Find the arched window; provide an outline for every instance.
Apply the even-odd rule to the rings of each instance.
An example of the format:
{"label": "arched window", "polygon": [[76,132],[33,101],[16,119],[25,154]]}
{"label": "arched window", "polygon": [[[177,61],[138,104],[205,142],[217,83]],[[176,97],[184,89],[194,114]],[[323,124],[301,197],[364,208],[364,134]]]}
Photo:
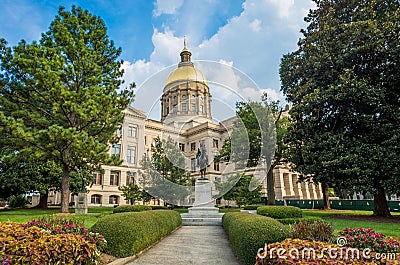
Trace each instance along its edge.
{"label": "arched window", "polygon": [[115,195],[111,195],[110,197],[109,195],[109,204],[114,204],[114,205],[119,203],[119,196]]}
{"label": "arched window", "polygon": [[101,197],[103,196],[96,194],[95,194],[91,196],[91,203],[94,204],[101,204]]}

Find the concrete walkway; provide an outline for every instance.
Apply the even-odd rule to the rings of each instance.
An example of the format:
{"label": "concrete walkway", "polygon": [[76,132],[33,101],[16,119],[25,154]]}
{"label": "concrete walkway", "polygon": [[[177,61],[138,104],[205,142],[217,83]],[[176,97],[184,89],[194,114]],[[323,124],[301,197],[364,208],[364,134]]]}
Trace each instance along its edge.
{"label": "concrete walkway", "polygon": [[130,265],[140,264],[141,265],[224,265],[241,265],[233,253],[232,247],[222,226],[183,226],[172,234],[163,239],[163,240],[141,255],[137,259],[125,264]]}

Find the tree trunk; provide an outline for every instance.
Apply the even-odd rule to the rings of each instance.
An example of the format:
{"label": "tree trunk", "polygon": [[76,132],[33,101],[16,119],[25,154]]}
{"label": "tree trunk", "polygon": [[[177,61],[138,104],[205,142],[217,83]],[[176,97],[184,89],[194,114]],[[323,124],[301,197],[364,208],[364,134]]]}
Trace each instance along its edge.
{"label": "tree trunk", "polygon": [[329,189],[328,191],[329,185],[327,183],[323,182],[321,183],[323,196],[324,210],[330,210],[331,208],[329,198]]}
{"label": "tree trunk", "polygon": [[44,194],[40,194],[40,198],[39,203],[35,208],[42,209],[47,209],[48,207],[48,202],[47,204],[48,198],[48,190],[45,190],[47,191]]}
{"label": "tree trunk", "polygon": [[69,201],[70,195],[69,182],[69,178],[70,170],[67,165],[64,165],[63,168],[63,172],[61,188],[61,213],[68,213],[69,211]]}
{"label": "tree trunk", "polygon": [[379,179],[375,178],[374,181],[374,186],[375,190],[374,197],[374,209],[373,214],[374,216],[389,217],[391,216],[388,203],[385,195],[385,191]]}
{"label": "tree trunk", "polygon": [[273,163],[270,168],[267,174],[267,199],[268,197],[267,205],[276,205],[275,196],[275,184],[273,170],[275,166]]}

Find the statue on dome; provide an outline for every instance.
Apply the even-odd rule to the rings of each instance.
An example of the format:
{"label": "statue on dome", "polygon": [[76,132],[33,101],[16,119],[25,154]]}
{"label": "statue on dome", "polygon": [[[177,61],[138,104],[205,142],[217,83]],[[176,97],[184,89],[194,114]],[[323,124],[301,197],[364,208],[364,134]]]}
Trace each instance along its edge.
{"label": "statue on dome", "polygon": [[206,180],[207,178],[205,177],[206,173],[206,170],[209,165],[208,162],[208,157],[206,152],[206,148],[204,143],[200,143],[200,146],[196,155],[197,165],[200,169],[200,180]]}

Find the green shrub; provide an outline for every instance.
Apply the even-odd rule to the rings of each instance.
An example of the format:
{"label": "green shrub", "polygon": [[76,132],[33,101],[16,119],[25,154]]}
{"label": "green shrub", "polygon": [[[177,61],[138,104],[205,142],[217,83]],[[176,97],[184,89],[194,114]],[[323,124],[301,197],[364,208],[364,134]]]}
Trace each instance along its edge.
{"label": "green shrub", "polygon": [[19,224],[11,223],[0,223],[0,258],[9,262],[3,264],[94,264],[100,255],[95,244],[92,244],[81,235],[65,234],[59,234],[53,235],[50,231],[34,226],[26,228]]}
{"label": "green shrub", "polygon": [[292,226],[292,238],[297,238],[305,240],[312,240],[316,241],[329,242],[333,237],[333,230],[332,225],[323,221],[316,221],[312,222],[304,221],[300,221]]}
{"label": "green shrub", "polygon": [[234,212],[230,213],[227,213],[223,216],[222,223],[236,254],[245,265],[254,265],[256,255],[259,248],[263,248],[266,244],[281,241],[290,236],[289,227],[282,224],[271,218],[253,214],[238,212]]}
{"label": "green shrub", "polygon": [[122,205],[124,206],[119,206],[113,209],[113,213],[131,212],[135,212],[148,211],[153,209],[149,206],[145,205]]}
{"label": "green shrub", "polygon": [[169,208],[164,206],[158,205],[149,206],[153,209],[151,210],[168,210]]}
{"label": "green shrub", "polygon": [[320,221],[323,222],[323,219],[319,217],[305,217],[303,218],[292,218],[276,219],[281,223],[286,225],[293,224],[297,223],[301,221],[310,222],[312,223],[316,221]]}
{"label": "green shrub", "polygon": [[246,210],[257,210],[258,207],[260,207],[260,205],[247,205],[246,207],[245,205],[243,209]]}
{"label": "green shrub", "polygon": [[156,211],[130,212],[109,215],[102,218],[95,223],[91,229],[92,232],[99,233],[104,236],[107,241],[107,245],[104,252],[117,257],[122,257],[133,256],[167,235],[182,224],[182,220],[180,215],[177,211],[163,210],[154,210]]}
{"label": "green shrub", "polygon": [[269,217],[276,219],[295,218],[301,218],[302,216],[302,211],[300,208],[292,206],[263,206],[257,208],[257,214]]}
{"label": "green shrub", "polygon": [[9,207],[16,208],[21,208],[26,206],[29,202],[23,195],[13,195],[9,198],[8,203]]}

